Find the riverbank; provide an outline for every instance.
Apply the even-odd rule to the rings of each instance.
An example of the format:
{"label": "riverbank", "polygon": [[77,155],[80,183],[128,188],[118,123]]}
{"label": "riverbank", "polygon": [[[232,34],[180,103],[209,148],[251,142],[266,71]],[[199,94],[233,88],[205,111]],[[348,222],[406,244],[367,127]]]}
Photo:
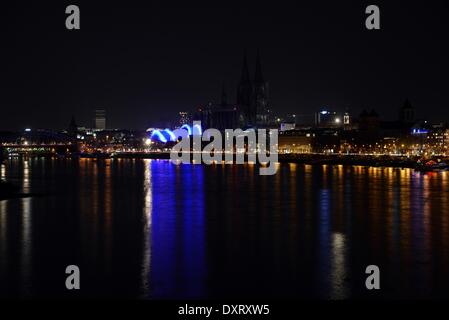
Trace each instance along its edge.
{"label": "riverbank", "polygon": [[[293,163],[315,165],[356,165],[378,167],[389,167],[412,168],[416,168],[420,157],[416,156],[409,157],[405,156],[377,155],[355,155],[333,154],[278,154],[278,162],[283,163]],[[165,160],[170,159],[170,152],[153,152],[149,153],[143,152],[131,152],[127,153],[123,152],[124,153],[102,154],[77,154],[76,156],[58,157],[59,158],[69,158],[73,159],[84,158],[101,160],[102,159],[155,159]],[[449,156],[444,157],[439,157],[440,160],[449,163]],[[247,156],[245,154],[245,161],[247,160]]]}
{"label": "riverbank", "polygon": [[[419,157],[394,156],[384,155],[375,156],[369,155],[349,155],[331,154],[327,155],[323,154],[278,154],[278,161],[281,163],[295,163],[315,165],[356,165],[380,167],[394,167],[415,168]],[[123,159],[170,159],[170,153],[125,153],[115,154],[112,158]]]}
{"label": "riverbank", "polygon": [[367,155],[335,155],[297,154],[284,154],[279,156],[279,162],[295,163],[299,163],[317,165],[356,165],[378,167],[392,167],[411,168],[415,168],[419,157],[394,156],[384,155],[377,156]]}

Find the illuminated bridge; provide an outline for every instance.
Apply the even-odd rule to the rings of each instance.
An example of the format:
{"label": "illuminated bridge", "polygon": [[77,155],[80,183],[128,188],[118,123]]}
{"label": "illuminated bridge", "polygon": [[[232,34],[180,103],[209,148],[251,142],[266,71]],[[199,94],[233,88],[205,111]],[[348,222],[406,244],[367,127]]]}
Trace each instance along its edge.
{"label": "illuminated bridge", "polygon": [[34,155],[41,155],[64,154],[77,152],[78,146],[75,140],[65,134],[45,129],[38,129],[36,130],[26,129],[22,132],[0,132],[0,154],[5,155],[25,154]]}
{"label": "illuminated bridge", "polygon": [[66,142],[68,143],[51,143],[47,144],[43,143],[24,143],[20,144],[14,143],[4,143],[0,145],[0,153],[4,154],[3,153],[11,155],[12,154],[61,154],[77,152],[78,148],[76,143]]}

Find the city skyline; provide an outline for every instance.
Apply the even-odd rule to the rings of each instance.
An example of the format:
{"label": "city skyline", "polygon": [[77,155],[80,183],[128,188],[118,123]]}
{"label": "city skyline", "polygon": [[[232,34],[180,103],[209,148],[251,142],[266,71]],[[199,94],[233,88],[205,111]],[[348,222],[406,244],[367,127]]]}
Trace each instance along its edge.
{"label": "city skyline", "polygon": [[[64,7],[39,4],[22,7],[7,6],[2,35],[5,53],[1,84],[4,89],[0,102],[2,110],[8,110],[8,117],[0,118],[0,129],[17,130],[29,127],[64,129],[73,114],[79,123],[91,123],[92,110],[101,107],[107,111],[110,127],[141,129],[153,122],[165,122],[181,111],[194,110],[199,106],[219,102],[223,82],[228,90],[228,99],[235,102],[243,52],[247,52],[250,70],[254,73],[256,52],[260,52],[264,75],[270,84],[270,102],[278,114],[311,114],[324,107],[336,110],[351,109],[355,115],[365,109],[375,109],[385,119],[394,119],[405,98],[409,98],[418,111],[417,118],[448,121],[445,77],[449,70],[447,42],[441,41],[449,22],[444,18],[448,4],[438,1],[432,6],[423,8],[412,4],[380,4],[382,28],[373,32],[365,29],[364,3],[351,7],[345,4],[307,5],[280,4],[271,7],[263,3],[230,3],[225,6],[197,4],[174,10],[163,4],[137,4],[125,8],[109,5],[80,4],[82,25],[81,30],[69,31],[64,28]],[[44,20],[36,12],[45,14]]]}
{"label": "city skyline", "polygon": [[88,300],[147,301],[149,314],[159,305],[165,317],[278,317],[285,310],[298,317],[304,314],[303,304],[316,312],[320,304],[341,308],[338,299],[374,306],[380,301],[438,301],[449,298],[449,100],[447,96],[449,67],[449,2],[444,0],[422,3],[371,1],[344,2],[317,0],[312,3],[293,1],[192,1],[188,2],[128,1],[119,5],[100,0],[87,2],[34,3],[9,3],[2,6],[0,21],[0,223],[0,301],[57,299],[75,303]]}

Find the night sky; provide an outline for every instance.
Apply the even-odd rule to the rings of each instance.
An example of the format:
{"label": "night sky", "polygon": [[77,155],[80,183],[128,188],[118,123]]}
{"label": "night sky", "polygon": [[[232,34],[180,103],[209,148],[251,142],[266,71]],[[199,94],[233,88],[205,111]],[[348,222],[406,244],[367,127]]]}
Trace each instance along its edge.
{"label": "night sky", "polygon": [[[16,4],[2,3],[0,17],[1,65],[0,72],[0,130],[17,130],[25,127],[62,129],[67,127],[73,114],[79,125],[92,126],[93,109],[100,107],[107,109],[108,127],[144,129],[174,118],[179,111],[190,111],[207,102],[219,102],[223,81],[227,88],[230,102],[235,102],[236,87],[240,76],[243,54],[246,50],[253,75],[256,53],[259,48],[265,78],[270,84],[271,106],[280,115],[291,113],[306,115],[325,107],[337,110],[348,108],[358,115],[363,108],[375,108],[383,119],[395,119],[399,108],[407,96],[417,110],[418,116],[434,120],[449,120],[449,1],[436,0],[413,4],[409,1],[311,1],[307,3],[275,1],[188,1],[176,2],[128,1],[118,3],[94,1],[60,1],[56,4],[40,1],[21,1]],[[65,7],[70,4],[78,4],[81,12],[81,31],[70,31],[65,28]],[[381,9],[381,30],[371,32],[365,28],[365,7],[376,3]]]}

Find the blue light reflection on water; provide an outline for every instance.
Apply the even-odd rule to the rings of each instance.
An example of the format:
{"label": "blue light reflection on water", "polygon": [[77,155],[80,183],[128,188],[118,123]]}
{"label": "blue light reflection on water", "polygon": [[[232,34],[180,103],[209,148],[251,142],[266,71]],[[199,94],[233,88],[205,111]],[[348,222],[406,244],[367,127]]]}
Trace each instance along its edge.
{"label": "blue light reflection on water", "polygon": [[152,202],[151,254],[150,295],[158,298],[182,296],[184,298],[193,298],[205,295],[203,285],[206,274],[205,265],[205,247],[203,171],[203,166],[197,165],[184,165],[176,166],[168,162],[153,161],[149,164],[151,168]]}

